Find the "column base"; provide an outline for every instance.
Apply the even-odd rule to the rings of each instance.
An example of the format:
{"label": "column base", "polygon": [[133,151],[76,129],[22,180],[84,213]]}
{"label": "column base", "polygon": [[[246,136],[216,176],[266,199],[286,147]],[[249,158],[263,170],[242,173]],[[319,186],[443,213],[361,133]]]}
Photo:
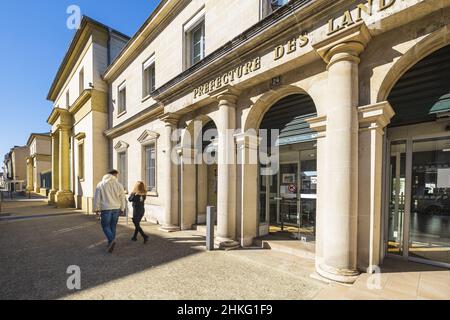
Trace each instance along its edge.
{"label": "column base", "polygon": [[55,198],[56,206],[59,208],[73,208],[75,204],[74,197],[73,193],[69,191],[58,191],[56,194]]}
{"label": "column base", "polygon": [[48,200],[48,204],[51,205],[55,205],[56,203],[56,198],[57,190],[51,190],[49,193]]}
{"label": "column base", "polygon": [[181,228],[177,226],[168,225],[164,225],[158,229],[160,230],[160,231],[168,233],[176,232],[181,231]]}
{"label": "column base", "polygon": [[348,284],[352,284],[357,280],[359,276],[359,272],[356,270],[339,269],[322,264],[320,264],[316,266],[316,271],[320,276],[325,278],[326,279],[341,283]]}
{"label": "column base", "polygon": [[219,237],[218,236],[215,240],[215,242],[218,246],[220,251],[221,250],[226,250],[224,251],[234,250],[240,248],[240,244],[237,241],[225,238]]}

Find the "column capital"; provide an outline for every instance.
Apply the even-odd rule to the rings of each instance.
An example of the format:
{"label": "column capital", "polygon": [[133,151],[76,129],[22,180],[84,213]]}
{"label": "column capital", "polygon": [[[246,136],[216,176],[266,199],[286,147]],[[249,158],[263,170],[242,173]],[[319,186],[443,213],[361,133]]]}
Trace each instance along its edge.
{"label": "column capital", "polygon": [[223,103],[230,103],[235,105],[237,103],[240,93],[240,89],[239,91],[236,87],[229,85],[228,85],[221,88],[210,93],[209,96],[218,101],[220,106]]}
{"label": "column capital", "polygon": [[257,136],[258,135],[251,134],[247,132],[239,133],[234,135],[236,142],[237,148],[241,149],[244,148],[252,149],[256,150],[259,146],[262,139]]}
{"label": "column capital", "polygon": [[318,116],[318,117],[306,119],[306,122],[309,124],[310,128],[318,134],[318,138],[322,138],[326,136],[327,120],[327,116]]}
{"label": "column capital", "polygon": [[174,127],[178,125],[180,118],[180,116],[176,114],[172,113],[165,113],[161,118],[161,119],[165,124],[166,126],[170,126]]}
{"label": "column capital", "polygon": [[313,47],[323,60],[327,63],[329,67],[337,61],[350,60],[359,63],[359,59],[358,57],[364,50],[371,39],[370,31],[362,20],[361,22],[357,23],[350,27],[346,28],[319,42],[313,45]]}
{"label": "column capital", "polygon": [[71,126],[63,124],[59,124],[57,127],[57,132],[59,133],[61,131],[66,131],[66,132],[71,130],[72,129]]}
{"label": "column capital", "polygon": [[369,130],[383,130],[390,122],[395,113],[392,107],[388,101],[383,101],[375,104],[363,106],[358,108],[358,114],[360,131]]}

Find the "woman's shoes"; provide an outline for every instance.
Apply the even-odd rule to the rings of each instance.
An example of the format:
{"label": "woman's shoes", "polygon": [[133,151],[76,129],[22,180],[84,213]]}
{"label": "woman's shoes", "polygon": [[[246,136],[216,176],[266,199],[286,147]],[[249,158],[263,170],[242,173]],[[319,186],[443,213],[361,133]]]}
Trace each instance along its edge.
{"label": "woman's shoes", "polygon": [[144,236],[144,244],[146,244],[148,242],[149,238],[147,235],[145,238]]}
{"label": "woman's shoes", "polygon": [[132,237],[131,240],[131,241],[136,242],[137,240],[137,238],[136,237]]}

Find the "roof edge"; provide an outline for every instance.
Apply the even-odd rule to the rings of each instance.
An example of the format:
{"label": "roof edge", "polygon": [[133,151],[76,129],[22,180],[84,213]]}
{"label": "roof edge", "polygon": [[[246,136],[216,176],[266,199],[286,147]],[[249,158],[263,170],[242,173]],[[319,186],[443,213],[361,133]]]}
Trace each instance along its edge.
{"label": "roof edge", "polygon": [[121,32],[114,29],[96,20],[85,15],[83,15],[82,20],[79,27],[71,41],[68,49],[58,69],[47,95],[47,100],[52,101],[56,100],[55,92],[57,85],[63,74],[64,68],[68,63],[70,58],[76,47],[86,27],[90,24],[101,28],[106,31],[115,33],[120,36],[125,38],[129,41],[130,37]]}

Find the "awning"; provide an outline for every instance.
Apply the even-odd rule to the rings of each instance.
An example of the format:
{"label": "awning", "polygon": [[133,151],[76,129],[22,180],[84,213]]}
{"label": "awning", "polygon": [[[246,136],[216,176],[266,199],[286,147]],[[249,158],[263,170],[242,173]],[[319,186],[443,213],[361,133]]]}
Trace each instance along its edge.
{"label": "awning", "polygon": [[430,114],[436,114],[448,112],[450,111],[450,93],[440,97],[438,101],[434,104],[429,113]]}

